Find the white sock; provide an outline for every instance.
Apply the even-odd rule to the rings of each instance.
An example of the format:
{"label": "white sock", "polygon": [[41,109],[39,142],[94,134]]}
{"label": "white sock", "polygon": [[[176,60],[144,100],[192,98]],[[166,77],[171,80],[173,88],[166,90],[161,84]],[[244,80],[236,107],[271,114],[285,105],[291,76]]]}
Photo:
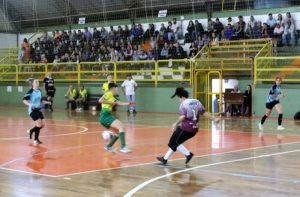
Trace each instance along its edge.
{"label": "white sock", "polygon": [[174,152],[172,149],[169,149],[167,153],[165,154],[164,159],[167,160],[171,157]]}
{"label": "white sock", "polygon": [[185,155],[187,156],[190,155],[190,152],[187,148],[186,150],[186,146],[185,148],[182,144],[178,146],[177,149],[179,151]]}

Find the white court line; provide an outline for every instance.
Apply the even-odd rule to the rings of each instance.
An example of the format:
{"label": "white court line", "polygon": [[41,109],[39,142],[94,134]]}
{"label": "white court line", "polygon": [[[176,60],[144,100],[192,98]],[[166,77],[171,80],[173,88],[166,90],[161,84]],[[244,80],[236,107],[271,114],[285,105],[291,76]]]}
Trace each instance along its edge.
{"label": "white court line", "polygon": [[[82,126],[72,125],[55,124],[54,124],[46,124],[49,125],[59,126],[68,127],[76,127],[81,129],[81,131],[70,133],[61,134],[53,135],[43,135],[39,136],[42,138],[49,137],[55,137],[66,136],[80,134],[87,132],[89,129],[85,127]],[[27,137],[18,137],[4,138],[0,138],[0,141],[12,140],[27,139],[28,139],[28,135]],[[47,127],[44,128],[47,129]]]}
{"label": "white court line", "polygon": [[[93,170],[82,172],[73,173],[67,174],[59,175],[56,177],[61,177],[79,175],[89,173],[99,172],[112,170],[116,170],[120,169],[136,167],[152,164],[156,164],[158,163],[157,161],[155,162],[142,163],[138,164],[129,166],[125,166],[110,168],[103,169]],[[263,146],[255,147],[236,150],[223,152],[219,153],[213,153],[199,156],[195,156],[192,158],[203,158],[209,156],[216,156],[225,154],[236,153],[246,151],[255,150],[265,148],[269,148],[279,146],[279,144],[273,144],[275,145]],[[293,142],[280,144],[280,146],[291,145],[300,143],[300,141],[296,141],[298,142]],[[179,159],[174,159],[168,161],[176,161],[183,160],[183,158],[177,158]]]}
{"label": "white court line", "polygon": [[137,192],[142,189],[146,186],[152,183],[161,179],[181,173],[185,172],[202,168],[220,165],[233,163],[238,162],[246,161],[256,159],[265,158],[280,155],[298,152],[300,152],[300,149],[295,150],[282,152],[281,152],[270,154],[261,155],[253,157],[249,157],[245,158],[232,160],[219,162],[203,165],[201,165],[186,169],[177,171],[172,173],[170,173],[160,176],[156,177],[142,183],[131,190],[124,195],[124,197],[130,197]]}

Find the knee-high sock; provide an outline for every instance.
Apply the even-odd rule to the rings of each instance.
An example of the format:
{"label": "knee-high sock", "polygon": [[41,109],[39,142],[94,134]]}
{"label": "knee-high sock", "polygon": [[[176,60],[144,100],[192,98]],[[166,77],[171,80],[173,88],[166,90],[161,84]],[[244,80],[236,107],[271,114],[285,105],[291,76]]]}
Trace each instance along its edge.
{"label": "knee-high sock", "polygon": [[119,138],[118,136],[114,135],[113,134],[108,144],[107,143],[107,147],[112,147]]}
{"label": "knee-high sock", "polygon": [[33,140],[39,140],[40,129],[42,128],[36,127],[35,132],[35,139]]}
{"label": "knee-high sock", "polygon": [[178,152],[179,151],[186,156],[190,155],[190,151],[185,147],[181,144],[177,147]]}
{"label": "knee-high sock", "polygon": [[119,131],[119,136],[121,145],[121,149],[122,148],[126,147],[125,132],[122,130]]}
{"label": "knee-high sock", "polygon": [[269,116],[264,115],[261,120],[261,124],[263,125],[265,121],[268,117]]}
{"label": "knee-high sock", "polygon": [[174,152],[170,147],[169,149],[166,154],[165,153],[164,159],[167,160],[171,157]]}
{"label": "knee-high sock", "polygon": [[279,114],[278,119],[278,125],[281,126],[283,117],[283,114]]}

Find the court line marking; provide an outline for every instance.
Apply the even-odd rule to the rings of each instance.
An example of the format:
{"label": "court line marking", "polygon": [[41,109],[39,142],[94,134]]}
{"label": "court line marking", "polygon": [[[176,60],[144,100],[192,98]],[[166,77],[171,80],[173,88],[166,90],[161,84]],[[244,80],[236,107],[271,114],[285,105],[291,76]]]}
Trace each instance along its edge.
{"label": "court line marking", "polygon": [[287,151],[283,152],[279,152],[270,154],[265,154],[257,156],[231,160],[213,163],[209,164],[201,165],[186,169],[182,170],[179,170],[175,172],[170,173],[160,176],[150,179],[149,180],[142,183],[132,189],[123,196],[126,197],[131,197],[131,196],[145,187],[150,184],[161,179],[171,176],[181,173],[190,171],[203,168],[220,165],[233,163],[246,161],[251,160],[264,158],[281,155],[293,153],[300,152],[300,149],[296,149],[296,150]]}
{"label": "court line marking", "polygon": [[[197,156],[194,156],[194,158],[202,158],[210,156],[216,156],[225,154],[236,153],[245,151],[258,150],[256,149],[269,148],[279,146],[291,145],[300,143],[300,141],[295,141],[297,142],[292,142],[280,144],[275,144],[267,146],[261,146],[250,148],[241,149],[237,150],[227,151],[218,153],[214,153]],[[142,163],[138,164],[129,166],[125,166],[110,168],[93,170],[81,172],[67,174],[59,175],[56,177],[61,177],[78,175],[96,172],[100,172],[105,171],[122,169],[127,168],[137,167],[152,164],[156,164],[158,163],[157,161],[155,162]],[[174,159],[168,161],[175,161],[184,160],[184,158],[177,158],[179,159]]]}
{"label": "court line marking", "polygon": [[[81,131],[69,133],[62,134],[50,135],[43,135],[39,136],[42,138],[49,137],[55,137],[66,136],[80,134],[87,132],[89,129],[86,127],[74,125],[55,124],[47,124],[45,128],[47,128],[47,125],[61,126],[66,127],[76,127],[81,129]],[[17,140],[24,139],[28,139],[28,136],[24,137],[18,137],[4,138],[0,138],[0,141]]]}

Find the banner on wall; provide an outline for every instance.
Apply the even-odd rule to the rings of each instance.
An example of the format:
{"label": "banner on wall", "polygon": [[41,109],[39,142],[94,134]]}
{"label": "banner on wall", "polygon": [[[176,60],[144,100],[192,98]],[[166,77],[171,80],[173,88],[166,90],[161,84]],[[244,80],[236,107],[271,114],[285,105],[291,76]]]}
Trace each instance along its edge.
{"label": "banner on wall", "polygon": [[82,17],[78,19],[78,24],[85,24],[86,20],[86,18],[84,17]]}
{"label": "banner on wall", "polygon": [[167,15],[167,10],[160,10],[158,13],[158,17],[161,18],[162,17],[166,17]]}

